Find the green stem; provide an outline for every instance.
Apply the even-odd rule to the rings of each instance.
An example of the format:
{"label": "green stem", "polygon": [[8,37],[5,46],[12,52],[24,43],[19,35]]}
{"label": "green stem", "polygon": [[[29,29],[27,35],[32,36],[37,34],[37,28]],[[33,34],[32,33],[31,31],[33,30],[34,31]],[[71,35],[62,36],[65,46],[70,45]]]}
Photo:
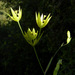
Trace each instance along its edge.
{"label": "green stem", "polygon": [[34,51],[39,64],[44,75],[45,75],[43,68],[38,57],[35,47],[33,46]]}
{"label": "green stem", "polygon": [[51,58],[45,70],[45,74],[46,74],[50,66],[53,59],[60,49],[62,47],[66,45],[61,45],[55,53]]}
{"label": "green stem", "polygon": [[41,33],[41,27],[39,31],[39,37]]}
{"label": "green stem", "polygon": [[18,22],[19,27],[21,31],[22,35],[24,35],[23,31],[21,27],[20,22]]}

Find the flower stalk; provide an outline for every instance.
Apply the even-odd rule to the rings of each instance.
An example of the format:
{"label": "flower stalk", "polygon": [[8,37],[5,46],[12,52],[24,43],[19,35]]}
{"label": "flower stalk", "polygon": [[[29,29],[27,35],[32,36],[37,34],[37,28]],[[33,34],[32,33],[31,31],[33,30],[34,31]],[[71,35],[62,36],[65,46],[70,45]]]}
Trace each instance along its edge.
{"label": "flower stalk", "polygon": [[18,24],[22,34],[24,37],[24,34],[21,26],[19,21],[18,20]]}
{"label": "flower stalk", "polygon": [[40,61],[36,51],[35,46],[33,46],[34,51],[39,64],[42,71],[44,75],[45,75],[43,68]]}

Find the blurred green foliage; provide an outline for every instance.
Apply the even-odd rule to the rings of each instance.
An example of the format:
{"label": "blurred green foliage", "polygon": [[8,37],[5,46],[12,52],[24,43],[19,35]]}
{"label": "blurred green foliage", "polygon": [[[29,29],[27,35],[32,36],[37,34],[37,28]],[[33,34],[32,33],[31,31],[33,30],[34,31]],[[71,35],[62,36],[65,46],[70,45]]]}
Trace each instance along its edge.
{"label": "blurred green foliage", "polygon": [[[51,21],[49,23],[46,27],[41,30],[44,31],[44,34],[42,38],[36,47],[38,55],[42,64],[42,65],[44,68],[45,69],[51,57],[63,42],[65,42],[66,44],[67,35],[66,33],[68,29],[69,31],[70,29],[72,37],[72,41],[66,46],[60,49],[60,50],[54,59],[50,68],[48,71],[47,75],[52,75],[52,73],[54,69],[57,62],[60,58],[64,60],[62,60],[62,65],[58,73],[58,75],[75,75],[75,70],[74,66],[75,60],[74,61],[75,57],[75,25],[75,1],[73,0],[31,0],[33,1],[27,0],[8,0],[1,0],[3,1],[5,5],[0,5],[0,10],[4,10],[8,12],[9,12],[11,6],[13,9],[17,9],[20,5],[23,11],[23,15],[22,18],[20,22],[23,29],[25,31],[29,28],[27,27],[33,28],[33,27],[37,30],[39,29],[36,24],[35,17],[35,12],[38,11],[40,12],[49,15],[47,14],[51,13],[52,17]],[[16,22],[10,21],[10,23],[7,16],[5,21],[1,21],[1,18],[2,18],[6,15],[0,13],[0,21],[0,66],[1,70],[0,71],[0,75],[7,75],[5,74],[12,75],[42,75],[42,73],[36,58],[32,47],[26,42],[22,35],[18,26]]]}

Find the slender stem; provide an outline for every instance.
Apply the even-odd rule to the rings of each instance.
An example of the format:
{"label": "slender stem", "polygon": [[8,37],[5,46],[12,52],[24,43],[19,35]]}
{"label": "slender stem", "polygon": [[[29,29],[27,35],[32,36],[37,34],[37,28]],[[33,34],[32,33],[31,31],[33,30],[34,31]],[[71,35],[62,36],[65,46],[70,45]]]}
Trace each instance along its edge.
{"label": "slender stem", "polygon": [[62,47],[66,45],[61,45],[55,53],[51,58],[45,70],[45,74],[46,74],[50,66],[53,59],[60,49]]}
{"label": "slender stem", "polygon": [[39,37],[41,33],[41,27],[39,31]]}
{"label": "slender stem", "polygon": [[55,56],[58,52],[62,46],[60,46],[53,56],[54,59]]}
{"label": "slender stem", "polygon": [[45,75],[43,68],[38,57],[35,47],[33,46],[34,51],[39,64],[44,75]]}
{"label": "slender stem", "polygon": [[18,24],[22,34],[24,35],[22,28],[20,24],[20,22],[18,22]]}
{"label": "slender stem", "polygon": [[61,47],[62,48],[64,46],[68,45],[63,43],[61,45],[55,53],[53,57],[54,58],[56,54],[57,54]]}

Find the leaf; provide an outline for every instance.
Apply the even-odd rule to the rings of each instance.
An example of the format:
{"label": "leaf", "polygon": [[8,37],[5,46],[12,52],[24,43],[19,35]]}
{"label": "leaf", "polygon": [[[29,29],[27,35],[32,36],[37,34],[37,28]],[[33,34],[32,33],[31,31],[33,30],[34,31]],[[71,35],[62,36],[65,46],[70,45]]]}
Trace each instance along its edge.
{"label": "leaf", "polygon": [[58,61],[54,70],[53,75],[57,75],[59,69],[61,64],[62,64],[62,59],[58,59],[60,60]]}

